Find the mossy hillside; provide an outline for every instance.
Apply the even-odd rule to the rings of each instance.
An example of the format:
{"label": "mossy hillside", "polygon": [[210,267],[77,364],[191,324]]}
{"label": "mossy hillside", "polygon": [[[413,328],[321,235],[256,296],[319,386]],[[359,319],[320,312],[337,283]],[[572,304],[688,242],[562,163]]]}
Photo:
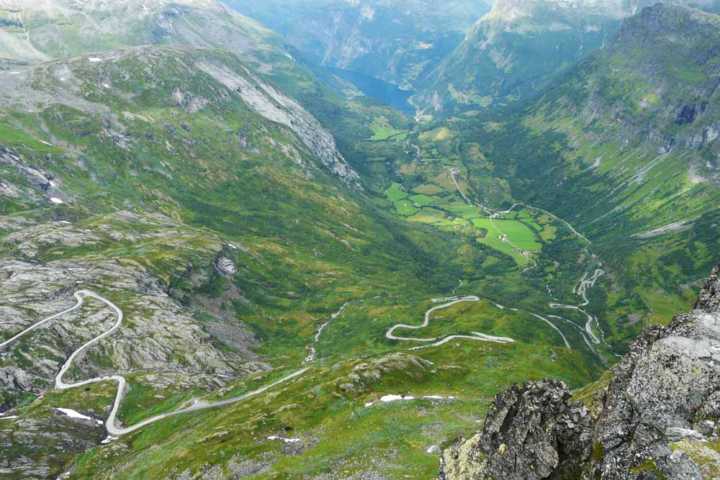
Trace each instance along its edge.
{"label": "mossy hillside", "polygon": [[[712,171],[716,145],[697,141],[717,117],[709,94],[711,65],[700,61],[709,49],[708,37],[713,39],[715,16],[679,9],[659,7],[647,11],[646,15],[658,14],[669,29],[638,34],[646,25],[641,18],[629,23],[618,41],[570,71],[539,99],[524,107],[510,108],[500,113],[457,117],[448,120],[461,139],[436,153],[430,149],[410,174],[417,175],[417,170],[439,172],[432,164],[456,165],[463,179],[460,187],[492,206],[511,203],[513,198],[527,205],[544,208],[567,221],[593,242],[589,249],[604,262],[609,273],[592,296],[590,308],[599,316],[608,340],[617,350],[646,325],[665,322],[691,302],[696,282],[712,267],[717,235],[712,235],[718,192]],[[563,242],[559,239],[543,249],[560,255]],[[695,72],[693,81],[681,80],[676,71],[684,69]],[[692,32],[673,24],[677,21],[698,25]],[[470,150],[469,144],[479,145],[481,154]],[[676,49],[668,45],[681,37],[682,41]],[[655,38],[651,49],[646,39]]]}
{"label": "mossy hillside", "polygon": [[[348,120],[332,123],[341,143],[351,161],[365,176],[369,196],[348,190],[321,168],[293,133],[261,118],[193,65],[196,61],[216,61],[241,74],[245,63],[219,52],[155,49],[142,55],[129,55],[110,65],[79,61],[71,66],[81,80],[83,97],[111,107],[115,121],[71,105],[51,107],[40,113],[12,119],[19,134],[13,144],[28,162],[57,173],[72,200],[68,205],[48,209],[41,196],[7,204],[13,209],[36,207],[94,230],[106,225],[139,233],[141,226],[119,227],[109,214],[120,208],[143,214],[160,210],[181,227],[163,227],[177,242],[154,238],[135,242],[104,239],[95,246],[42,248],[41,260],[109,258],[141,262],[163,281],[186,307],[196,309],[198,322],[212,321],[201,305],[209,300],[220,306],[220,316],[244,321],[261,342],[257,351],[277,368],[272,377],[252,378],[211,396],[239,393],[300,365],[316,331],[346,300],[354,303],[325,330],[318,344],[319,372],[301,380],[302,392],[264,397],[253,403],[157,424],[127,440],[92,451],[77,462],[77,475],[121,475],[143,479],[163,471],[199,471],[207,463],[226,463],[233,455],[274,465],[259,478],[380,469],[400,478],[409,469],[418,478],[433,478],[438,462],[425,449],[470,431],[492,395],[512,381],[558,375],[578,387],[593,378],[601,364],[577,332],[585,323],[583,315],[563,312],[575,326],[556,320],[575,350],[563,349],[556,333],[536,319],[498,309],[494,303],[548,315],[558,313],[547,305],[552,300],[576,304],[580,301],[572,291],[582,273],[597,265],[593,252],[611,267],[590,294],[589,310],[600,315],[600,324],[616,352],[644,322],[661,321],[683,297],[679,279],[689,279],[712,252],[712,212],[697,210],[703,219],[682,233],[647,240],[603,237],[608,224],[586,230],[590,221],[575,223],[587,192],[609,199],[607,184],[596,181],[585,189],[565,191],[557,184],[558,150],[574,143],[572,135],[538,130],[534,119],[469,117],[411,132],[394,116],[386,124],[404,133],[379,140],[368,126],[383,110],[358,100]],[[420,353],[443,373],[395,375],[368,394],[339,390],[340,370],[350,376],[351,358],[367,355],[366,362],[410,346],[385,340],[386,329],[397,323],[419,324],[431,297],[479,294],[487,300],[440,312],[427,333],[445,335],[472,331],[517,337],[518,343],[507,347],[462,340]],[[150,389],[139,376],[121,415],[127,422],[173,408],[187,399],[190,392]],[[324,119],[344,117],[348,107],[298,73],[274,72],[276,85],[299,82],[296,91]],[[650,200],[664,222],[663,195],[681,190],[683,199],[696,195],[678,160],[668,160],[647,174],[658,187],[663,174],[674,178]],[[457,393],[460,405],[392,404],[363,415],[363,403],[399,389],[414,394]],[[565,216],[595,243],[591,246],[553,216],[526,205],[493,221],[481,208],[466,203],[461,193],[496,210],[511,208],[516,198]],[[301,455],[277,458],[281,444],[264,440],[271,435],[296,433],[320,440]],[[639,213],[644,189],[621,205],[632,205],[631,215],[620,211],[613,220],[627,222],[622,231],[631,234],[658,226]],[[532,263],[519,261],[503,244],[483,244],[495,224],[508,226],[510,239],[532,252]],[[647,158],[612,147],[606,166],[642,166]],[[221,251],[236,263],[240,272],[231,279],[213,272],[212,259]],[[597,142],[576,159],[578,171],[594,164]],[[646,260],[659,257],[666,262],[645,279]],[[398,458],[396,466],[367,463],[373,458]],[[682,260],[687,247],[700,254],[691,262]],[[86,408],[79,399],[78,410],[95,408],[99,398],[89,398]],[[199,111],[190,107],[192,99],[208,101]],[[53,152],[41,151],[41,140],[53,144]],[[43,79],[39,87],[52,88],[52,80]],[[236,288],[244,300],[227,296]],[[638,306],[650,314],[637,319]],[[328,378],[338,380],[323,391]],[[450,168],[458,169],[456,186]]]}
{"label": "mossy hillside", "polygon": [[[397,356],[318,367],[291,384],[247,403],[229,407],[222,411],[209,411],[159,423],[114,445],[99,447],[80,458],[76,464],[76,475],[119,475],[123,478],[137,478],[169,471],[181,472],[188,468],[192,473],[210,464],[225,465],[233,456],[270,464],[257,478],[314,474],[341,470],[350,473],[380,469],[392,478],[403,478],[409,470],[417,478],[434,478],[438,467],[436,457],[426,452],[429,446],[443,442],[447,438],[466,433],[475,427],[466,420],[477,419],[493,396],[467,396],[469,391],[492,391],[515,378],[532,375],[532,363],[539,361],[574,384],[585,380],[572,364],[574,360],[558,351],[554,361],[548,350],[515,346],[509,347],[470,343],[451,349],[441,349],[421,355],[433,364],[407,360]],[[415,402],[365,406],[379,396],[388,393],[404,393],[416,395],[455,395],[458,399],[452,402],[422,400]],[[302,439],[305,446],[297,455],[280,455],[281,443],[264,439],[275,434]],[[523,351],[530,370],[518,363],[508,351],[517,348]],[[298,408],[309,399],[313,402],[314,409]],[[158,457],[157,449],[145,449],[152,444],[165,454]],[[197,441],[204,445],[201,450],[196,449]],[[112,470],[103,473],[101,465]]]}
{"label": "mossy hillside", "polygon": [[[481,125],[472,130],[486,147],[486,157],[503,169],[495,174],[509,178],[514,193],[523,203],[544,208],[573,224],[574,228],[592,240],[591,250],[608,266],[612,276],[606,278],[616,285],[607,291],[607,306],[594,311],[607,319],[604,325],[609,340],[617,348],[647,324],[668,322],[674,313],[691,302],[693,284],[712,264],[711,246],[716,242],[708,229],[712,223],[714,201],[707,200],[718,195],[718,190],[709,183],[691,184],[688,180],[686,160],[683,153],[666,155],[658,160],[642,145],[621,148],[612,142],[578,141],[579,137],[560,135],[559,129],[539,133],[534,129],[535,119],[523,126],[513,121],[535,117],[511,116],[501,129],[489,132]],[[687,227],[641,239],[642,234],[673,223],[688,221]],[[561,254],[562,241],[554,241],[545,250]],[[595,303],[601,296],[597,289],[591,298]],[[647,171],[640,180],[633,180],[637,173]],[[481,174],[483,167],[473,167],[473,171]],[[560,231],[566,227],[558,224]]]}
{"label": "mossy hillside", "polygon": [[[128,152],[102,133],[93,116],[65,107],[54,107],[41,115],[54,124],[53,139],[71,138],[92,162],[90,172],[79,169],[71,157],[37,158],[38,165],[58,172],[69,192],[82,192],[77,201],[101,212],[115,208],[158,208],[170,216],[199,224],[198,233],[174,238],[190,249],[194,240],[201,246],[203,231],[213,230],[251,250],[237,259],[239,264],[260,276],[244,275],[238,284],[257,304],[284,311],[300,297],[309,305],[318,305],[318,298],[305,298],[311,291],[333,285],[340,274],[333,261],[344,262],[354,249],[368,252],[359,258],[361,273],[349,265],[340,269],[348,282],[356,275],[385,274],[386,264],[407,265],[423,276],[438,266],[422,247],[414,246],[412,236],[422,238],[425,234],[419,229],[402,231],[386,220],[377,222],[374,213],[363,217],[355,200],[343,193],[318,171],[315,178],[307,178],[305,171],[273,148],[273,142],[302,148],[292,136],[252,115],[241,103],[234,103],[227,112],[211,111],[191,115],[179,110],[169,97],[180,82],[185,90],[216,99],[219,91],[207,88],[207,77],[195,78],[175,55],[176,49],[152,53],[165,76],[162,83],[144,77],[143,82],[157,87],[144,102],[128,103],[126,94],[109,95],[110,106],[129,113],[124,135],[134,144]],[[168,280],[182,274],[187,262],[164,249],[168,241],[135,244],[106,240],[94,246],[90,259],[102,256],[125,257],[156,265],[155,272],[172,267],[161,276]],[[113,78],[114,72],[135,71],[141,78],[148,73],[134,64],[139,57],[132,56],[101,75]],[[55,248],[41,254],[48,260],[85,256],[83,249]],[[392,251],[399,248],[422,263],[392,260]],[[139,83],[115,82],[130,95]],[[278,338],[298,338],[285,329],[278,330]],[[271,262],[257,261],[256,254],[275,257]],[[102,99],[88,81],[87,94]],[[85,63],[80,63],[78,75],[87,76]],[[90,219],[85,226],[96,229],[100,223]],[[242,144],[255,141],[260,146],[245,149]],[[309,337],[313,325],[300,326]],[[262,338],[268,335],[259,324],[257,331]],[[376,224],[391,226],[383,234]],[[199,260],[208,268],[207,256]],[[337,301],[349,296],[338,294]],[[334,211],[341,217],[331,219]],[[237,306],[244,315],[246,307]],[[301,243],[290,240],[303,237]],[[197,83],[199,91],[191,90]]]}
{"label": "mossy hillside", "polygon": [[[73,105],[52,105],[37,113],[12,113],[18,140],[12,146],[27,164],[54,175],[68,202],[50,207],[41,193],[22,199],[33,209],[14,214],[39,222],[70,221],[72,228],[93,232],[98,239],[78,245],[39,242],[34,261],[115,262],[141,265],[204,325],[210,322],[241,322],[251,329],[259,343],[254,350],[275,367],[273,377],[251,378],[244,384],[219,392],[153,386],[152,372],[128,372],[129,390],[119,418],[128,424],[177,407],[194,396],[235,394],[299,366],[319,326],[346,301],[356,301],[327,330],[317,345],[321,368],[359,356],[375,356],[406,349],[383,338],[386,330],[395,323],[415,323],[422,315],[430,298],[452,294],[460,284],[468,294],[483,290],[499,300],[531,302],[512,258],[479,245],[475,238],[416,222],[405,222],[385,207],[385,199],[371,199],[345,188],[339,180],[327,174],[291,132],[263,119],[192,65],[199,60],[218,62],[242,73],[242,63],[219,52],[166,48],[130,52],[110,63],[75,60],[69,65],[80,84],[82,98],[107,106],[111,117]],[[422,476],[436,468],[434,457],[424,452],[428,445],[406,445],[396,432],[422,431],[425,417],[403,405],[401,420],[388,425],[379,413],[368,416],[356,431],[341,433],[356,405],[344,403],[333,394],[326,410],[316,412],[306,428],[321,428],[327,421],[326,453],[277,466],[278,472],[320,471],[331,461],[344,462],[348,444],[355,443],[388,452],[401,448],[404,456],[397,472],[412,464]],[[501,350],[483,366],[504,365],[498,378],[475,372],[469,384],[450,367],[440,383],[418,384],[417,391],[430,393],[445,384],[487,399],[503,386],[513,365],[516,379],[554,374],[558,356],[569,359],[561,369],[567,380],[583,384],[598,368],[590,353],[559,348],[551,337]],[[33,400],[20,413],[31,419],[60,405],[102,417],[112,384],[97,386],[103,393],[73,391]],[[431,436],[439,443],[474,425],[464,417],[456,417],[449,406],[438,406],[438,424],[450,419],[449,428]],[[142,322],[144,311],[122,293],[108,291],[101,285],[90,285],[125,310],[128,322]],[[459,365],[487,346],[461,344],[448,347],[448,357]],[[233,417],[222,411],[211,413],[230,420],[228,436],[245,435],[236,425],[254,421],[252,409]],[[221,253],[234,261],[239,273],[229,278],[214,272],[213,259]],[[501,334],[504,327],[486,325],[486,313],[463,319],[460,330],[487,328]],[[193,425],[185,419],[173,419],[159,427],[158,441]],[[246,446],[249,458],[266,448],[260,435],[252,446],[244,436],[236,441]],[[203,109],[192,111],[174,93],[180,89],[186,99],[205,99]],[[434,197],[426,187],[411,197],[428,208]],[[207,447],[208,458],[225,458],[227,443]],[[109,361],[94,351],[87,359],[102,369],[113,369]],[[53,458],[59,472],[74,452],[66,451]],[[3,255],[20,255],[20,245],[3,243]],[[57,88],[39,70],[37,88]],[[437,334],[455,333],[450,316]],[[35,187],[20,174],[17,182],[33,192]],[[415,377],[403,380],[408,391],[416,389]],[[353,463],[367,457],[366,452],[354,450]],[[303,394],[294,402],[302,405],[313,400]],[[217,349],[234,348],[217,337]],[[136,476],[150,473],[139,461]],[[535,358],[520,369],[517,359]],[[48,444],[44,456],[59,451]],[[471,398],[468,410],[481,411]],[[344,446],[333,438],[347,438]],[[325,371],[319,378],[333,377]],[[580,337],[573,340],[582,349]]]}
{"label": "mossy hillside", "polygon": [[[573,344],[582,350],[587,349],[577,331],[587,322],[585,315],[568,310],[561,312],[548,306],[550,302],[577,304],[580,300],[573,290],[583,272],[597,266],[597,261],[588,250],[587,240],[577,235],[560,219],[531,205],[516,204],[510,195],[508,182],[497,175],[496,168],[483,151],[493,145],[483,138],[481,144],[468,126],[475,123],[456,119],[450,122],[454,133],[436,142],[435,135],[421,135],[424,129],[435,132],[442,129],[436,126],[420,127],[409,136],[406,149],[414,158],[409,164],[406,159],[385,157],[385,166],[393,172],[393,181],[385,184],[383,194],[395,214],[411,223],[420,223],[475,243],[475,247],[458,250],[456,255],[464,259],[465,275],[455,290],[455,294],[481,295],[503,305],[509,305],[544,315],[562,315],[566,318],[553,319]],[[593,314],[601,313],[602,328],[610,330],[603,313],[607,296],[596,288],[590,294]],[[477,276],[469,265],[478,265],[483,273]],[[383,143],[390,149],[396,142],[389,140]],[[623,348],[621,341],[613,348]],[[382,320],[376,319],[374,323],[383,324]]]}
{"label": "mossy hillside", "polygon": [[[590,296],[592,313],[598,315],[607,340],[617,351],[622,351],[627,341],[648,324],[667,322],[678,309],[691,302],[693,281],[713,263],[706,242],[715,242],[710,237],[686,243],[674,232],[647,239],[630,237],[677,220],[676,201],[688,198],[688,209],[700,219],[680,237],[692,239],[690,232],[709,227],[712,222],[705,220],[710,203],[705,202],[715,191],[707,186],[690,184],[682,158],[672,155],[661,162],[655,162],[644,176],[652,180],[638,185],[626,199],[628,207],[619,207],[606,192],[620,186],[634,175],[629,161],[641,170],[653,159],[641,153],[643,147],[621,150],[607,143],[580,143],[580,148],[588,148],[581,158],[604,158],[595,172],[587,169],[597,161],[584,160],[576,168],[585,187],[575,189],[566,184],[559,190],[552,174],[561,149],[575,156],[577,150],[566,148],[571,140],[556,133],[539,134],[528,128],[532,123],[515,126],[515,119],[527,118],[512,112],[500,123],[483,117],[452,121],[453,128],[459,133],[458,138],[441,144],[418,142],[420,160],[396,160],[392,167],[397,179],[385,187],[384,193],[398,216],[462,236],[475,236],[486,242],[498,238],[474,227],[473,222],[493,225],[481,209],[465,203],[449,173],[451,167],[460,170],[456,178],[461,191],[499,210],[512,206],[511,186],[526,206],[503,217],[516,218],[534,235],[515,237],[518,243],[528,239],[541,246],[543,250],[532,255],[538,273],[526,272],[522,281],[526,286],[536,279],[545,278],[532,295],[536,310],[547,302],[547,287],[551,288],[553,301],[564,298],[566,303],[573,303],[572,288],[580,276],[570,251],[592,264],[592,253],[607,263],[612,273],[604,277]],[[654,272],[638,284],[638,272],[650,267],[658,256],[684,263],[663,273]],[[593,239],[590,252],[582,253],[589,243],[570,231],[564,222],[539,210],[539,206],[553,212]],[[593,209],[592,221],[609,211],[614,213],[587,226],[577,217],[588,208]],[[625,172],[626,178],[605,187],[602,182],[609,176],[603,170]],[[497,241],[488,251],[512,255],[513,251],[506,242]],[[681,259],[688,247],[697,252],[691,265]],[[563,312],[579,324],[585,324],[584,316]],[[500,282],[507,289],[509,274],[506,269]],[[527,264],[528,258],[515,257],[519,265]],[[612,233],[624,230],[628,233],[609,238]],[[492,272],[489,261],[485,260],[486,273]],[[605,152],[591,152],[591,148],[606,148]],[[631,217],[621,221],[626,212],[631,212]],[[598,202],[587,202],[585,198],[596,198]]]}
{"label": "mossy hillside", "polygon": [[[543,4],[532,4],[516,19],[497,18],[492,15],[481,18],[468,33],[463,41],[427,79],[414,101],[439,118],[454,114],[501,109],[508,105],[516,104],[529,99],[553,83],[557,76],[603,45],[619,29],[619,23],[616,19],[574,9],[565,9],[554,5],[548,8]],[[586,21],[592,21],[594,28],[586,29]],[[432,108],[438,104],[442,106],[438,112]],[[549,29],[548,25],[563,26]],[[498,54],[504,61],[498,61]]]}

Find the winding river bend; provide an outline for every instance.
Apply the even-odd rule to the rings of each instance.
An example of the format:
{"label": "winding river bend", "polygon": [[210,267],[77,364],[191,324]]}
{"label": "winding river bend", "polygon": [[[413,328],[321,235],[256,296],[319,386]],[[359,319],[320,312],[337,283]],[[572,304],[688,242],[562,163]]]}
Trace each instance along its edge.
{"label": "winding river bend", "polygon": [[111,381],[117,383],[117,391],[110,413],[105,422],[105,428],[110,436],[117,437],[132,433],[144,427],[164,419],[182,414],[221,407],[237,403],[254,397],[304,374],[310,368],[304,368],[262,387],[239,396],[224,400],[211,402],[196,400],[188,407],[183,408],[167,413],[154,416],[128,427],[117,426],[117,414],[125,394],[127,383],[123,376],[117,375],[98,377],[74,383],[66,383],[63,378],[77,357],[92,346],[111,335],[121,327],[124,318],[123,311],[116,305],[109,300],[96,293],[86,290],[81,290],[73,294],[77,301],[74,306],[40,321],[0,344],[0,350],[5,349],[24,336],[75,310],[81,308],[88,297],[103,303],[112,310],[116,317],[116,321],[111,328],[87,342],[71,354],[62,366],[55,379],[55,388],[59,390],[67,390],[82,387],[87,385]]}

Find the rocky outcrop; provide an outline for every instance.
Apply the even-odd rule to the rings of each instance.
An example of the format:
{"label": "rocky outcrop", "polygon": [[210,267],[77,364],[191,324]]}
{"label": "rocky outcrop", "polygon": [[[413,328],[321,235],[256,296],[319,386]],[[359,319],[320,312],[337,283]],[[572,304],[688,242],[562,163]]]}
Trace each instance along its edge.
{"label": "rocky outcrop", "polygon": [[555,479],[574,478],[612,480],[629,479],[692,479],[717,478],[720,473],[719,433],[720,404],[720,282],[717,268],[703,289],[693,312],[677,316],[669,327],[653,327],[633,343],[629,352],[613,370],[610,384],[597,395],[600,403],[592,410],[597,413],[593,419],[583,407],[572,401],[564,385],[557,382],[529,383],[498,395],[487,416],[483,431],[471,439],[461,442],[444,453],[441,478],[445,480],[508,479]]}
{"label": "rocky outcrop", "polygon": [[556,381],[542,381],[516,386],[497,396],[488,414],[482,433],[443,453],[443,480],[476,479],[538,480],[548,478],[576,478],[581,470],[584,462],[590,457],[592,430],[590,414],[582,404],[572,401],[570,392],[564,383]]}
{"label": "rocky outcrop", "polygon": [[[690,314],[678,316],[668,328],[652,328],[635,342],[630,352],[614,370],[614,378],[604,395],[603,408],[598,419],[594,434],[597,458],[590,470],[597,478],[608,479],[641,478],[648,473],[663,475],[667,478],[703,479],[703,465],[683,452],[678,443],[684,441],[695,442],[718,438],[715,423],[720,417],[717,393],[720,389],[720,315],[703,310],[696,310]],[[716,304],[718,297],[705,295],[706,305]]]}
{"label": "rocky outcrop", "polygon": [[216,258],[214,265],[217,272],[222,275],[230,277],[237,273],[237,268],[234,262],[230,258],[221,255]]}
{"label": "rocky outcrop", "polygon": [[694,309],[703,310],[709,313],[720,313],[720,267],[717,267],[712,273],[701,292]]}
{"label": "rocky outcrop", "polygon": [[[42,319],[68,308],[74,304],[73,292],[86,286],[120,296],[128,322],[110,340],[94,347],[93,355],[80,357],[72,374],[73,380],[117,373],[135,373],[140,382],[161,389],[169,385],[216,388],[232,378],[267,368],[251,350],[256,342],[243,325],[215,315],[215,310],[201,304],[183,305],[167,292],[166,285],[146,268],[136,262],[111,259],[61,259],[41,264],[38,259],[48,248],[65,249],[87,248],[101,243],[161,241],[169,249],[182,250],[188,231],[168,218],[161,216],[141,216],[128,212],[119,212],[108,217],[108,222],[94,226],[93,231],[65,222],[47,222],[12,233],[0,239],[0,245],[25,259],[0,258],[0,324],[2,341]],[[0,413],[15,406],[19,398],[30,394],[37,395],[51,387],[54,376],[71,351],[110,328],[114,320],[112,312],[97,302],[90,302],[80,310],[68,314],[8,348],[0,349]],[[207,259],[220,244],[207,237]],[[193,309],[204,312],[207,320],[201,324],[193,315]],[[236,265],[228,259],[217,266],[229,272]],[[219,346],[218,338],[222,339],[224,346]]]}
{"label": "rocky outcrop", "polygon": [[197,66],[202,70],[224,86],[236,92],[251,109],[268,120],[284,126],[292,130],[314,156],[331,172],[341,178],[349,185],[360,188],[360,177],[348,163],[338,149],[334,138],[331,133],[322,126],[319,121],[298,103],[248,71],[245,71],[246,77],[221,66],[207,62],[200,62]]}
{"label": "rocky outcrop", "polygon": [[21,192],[30,197],[36,200],[41,197],[45,197],[50,203],[65,203],[68,197],[60,189],[61,181],[51,173],[29,165],[21,158],[19,153],[0,144],[0,167],[5,166],[13,168],[23,180],[23,185],[16,185],[0,182],[0,195],[5,195],[9,197],[19,197]]}

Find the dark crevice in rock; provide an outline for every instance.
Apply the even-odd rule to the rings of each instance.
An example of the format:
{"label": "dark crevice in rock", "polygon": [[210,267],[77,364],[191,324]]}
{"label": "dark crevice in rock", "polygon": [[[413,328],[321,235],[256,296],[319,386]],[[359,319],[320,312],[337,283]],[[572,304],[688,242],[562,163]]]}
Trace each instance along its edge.
{"label": "dark crevice in rock", "polygon": [[713,272],[700,293],[699,298],[695,306],[695,309],[702,310],[709,313],[720,312],[720,266],[713,271]]}

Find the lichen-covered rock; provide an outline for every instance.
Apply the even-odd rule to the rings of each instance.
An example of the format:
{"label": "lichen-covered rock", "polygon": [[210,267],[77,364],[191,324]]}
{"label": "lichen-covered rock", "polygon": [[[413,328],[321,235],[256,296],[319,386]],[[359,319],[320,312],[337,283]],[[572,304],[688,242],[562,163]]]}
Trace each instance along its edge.
{"label": "lichen-covered rock", "polygon": [[571,400],[570,392],[564,383],[555,381],[542,381],[513,387],[509,390],[498,395],[487,416],[482,433],[446,452],[443,457],[443,480],[483,480],[487,479],[526,480],[577,478],[585,461],[590,457],[592,422],[588,411],[580,404]]}
{"label": "lichen-covered rock", "polygon": [[486,466],[485,458],[481,448],[482,434],[477,434],[468,440],[459,443],[454,447],[443,452],[442,460],[442,468],[440,478],[442,480],[477,479],[485,478],[484,473]]}
{"label": "lichen-covered rock", "polygon": [[[673,449],[673,444],[686,439],[703,441],[706,437],[699,431],[714,432],[707,422],[715,422],[720,416],[716,393],[720,387],[720,314],[697,310],[693,313],[678,316],[668,328],[652,328],[633,344],[630,352],[614,370],[614,378],[607,390],[595,431],[596,450],[603,453],[591,468],[591,473],[602,480],[641,478],[648,470],[670,478],[702,478],[699,466],[688,456]],[[704,297],[710,304],[718,301],[717,294]]]}

